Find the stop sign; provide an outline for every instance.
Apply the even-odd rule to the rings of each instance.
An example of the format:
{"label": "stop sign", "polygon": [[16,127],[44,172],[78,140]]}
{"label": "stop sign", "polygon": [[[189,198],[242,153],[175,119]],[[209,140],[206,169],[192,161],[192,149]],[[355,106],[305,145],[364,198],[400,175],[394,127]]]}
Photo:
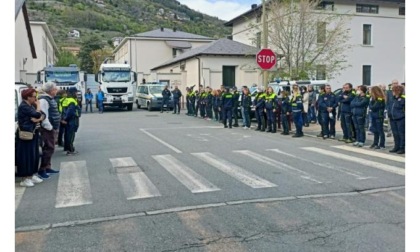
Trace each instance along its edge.
{"label": "stop sign", "polygon": [[274,52],[270,49],[262,49],[256,56],[256,60],[257,64],[262,68],[260,69],[266,70],[270,69],[276,64],[277,58]]}

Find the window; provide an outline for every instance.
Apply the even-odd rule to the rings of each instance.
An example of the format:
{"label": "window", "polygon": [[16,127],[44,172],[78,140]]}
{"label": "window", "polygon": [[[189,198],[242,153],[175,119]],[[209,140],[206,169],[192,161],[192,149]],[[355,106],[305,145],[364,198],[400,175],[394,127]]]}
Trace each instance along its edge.
{"label": "window", "polygon": [[321,1],[317,7],[317,9],[321,9],[330,11],[334,11],[334,2],[330,1]]}
{"label": "window", "polygon": [[363,77],[362,75],[363,81],[363,85],[365,85],[370,86],[371,84],[371,66],[369,65],[363,65]]}
{"label": "window", "polygon": [[405,7],[399,7],[399,15],[401,15],[405,16]]}
{"label": "window", "polygon": [[177,55],[177,49],[173,48],[172,51],[173,58],[175,58]]}
{"label": "window", "polygon": [[363,27],[363,45],[371,45],[371,25],[369,24],[364,24]]}
{"label": "window", "polygon": [[359,13],[369,13],[378,14],[379,10],[379,6],[377,5],[360,4],[356,4],[356,12]]}
{"label": "window", "polygon": [[256,47],[260,49],[261,49],[261,41],[262,43],[261,36],[261,32],[258,32],[256,35]]}
{"label": "window", "polygon": [[316,72],[316,80],[325,80],[326,78],[326,66],[324,65],[317,65]]}
{"label": "window", "polygon": [[319,24],[318,22],[317,29],[317,43],[325,43],[326,39],[326,23],[324,22],[320,22]]}

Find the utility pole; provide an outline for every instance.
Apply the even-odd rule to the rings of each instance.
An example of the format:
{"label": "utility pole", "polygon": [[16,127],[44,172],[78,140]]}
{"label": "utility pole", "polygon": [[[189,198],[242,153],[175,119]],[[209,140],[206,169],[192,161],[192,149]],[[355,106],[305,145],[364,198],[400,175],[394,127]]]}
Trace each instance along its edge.
{"label": "utility pole", "polygon": [[[263,31],[262,36],[263,44],[263,48],[268,48],[268,27],[266,13],[266,9],[265,0],[262,0],[262,15]],[[263,84],[266,89],[268,85],[268,74],[267,70],[263,70]]]}

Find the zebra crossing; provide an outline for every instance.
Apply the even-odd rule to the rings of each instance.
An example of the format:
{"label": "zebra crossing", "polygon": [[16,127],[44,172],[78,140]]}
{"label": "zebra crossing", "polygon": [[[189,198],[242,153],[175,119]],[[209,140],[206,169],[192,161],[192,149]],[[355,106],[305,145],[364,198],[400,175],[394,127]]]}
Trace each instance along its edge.
{"label": "zebra crossing", "polygon": [[[326,149],[311,147],[303,147],[299,150],[320,154],[328,160],[335,159],[342,160],[363,166],[363,170],[357,170],[348,165],[338,165],[328,161],[315,161],[300,155],[292,154],[284,150],[276,149],[270,149],[258,151],[244,150],[233,150],[231,154],[239,156],[244,159],[247,164],[251,162],[257,163],[262,167],[269,167],[282,173],[293,179],[316,185],[321,185],[334,182],[314,172],[316,169],[308,171],[293,166],[292,162],[302,162],[317,168],[321,168],[328,172],[340,174],[356,181],[360,181],[374,178],[369,176],[371,168],[375,171],[390,173],[405,176],[405,169],[401,167],[370,160],[373,151],[366,151],[360,152],[357,148],[337,146],[333,146]],[[236,181],[252,190],[275,188],[279,186],[279,181],[261,176],[255,170],[251,171],[238,163],[236,158],[233,162],[227,159],[230,155],[222,157],[210,152],[198,152],[196,153],[183,153],[191,162],[180,159],[179,154],[154,155],[150,157],[165,171],[168,176],[172,177],[193,195],[228,190],[212,179],[206,178],[204,174],[200,174],[191,163],[205,165],[205,169],[213,169],[218,173],[226,175],[226,179]],[[81,160],[61,163],[56,195],[55,208],[64,208],[94,204],[89,175],[89,161]],[[162,196],[156,181],[150,178],[148,174],[140,167],[132,157],[120,157],[118,158],[109,158],[109,162],[119,182],[119,189],[124,193],[126,200],[139,200],[158,197]],[[379,153],[375,156],[404,165],[404,160],[399,157],[388,154]],[[16,210],[24,191],[19,191],[15,208]],[[353,152],[357,153],[359,157],[349,156]],[[284,162],[284,157],[288,157],[288,162]],[[346,154],[338,152],[336,150],[345,151]],[[272,157],[275,153],[277,158]]]}

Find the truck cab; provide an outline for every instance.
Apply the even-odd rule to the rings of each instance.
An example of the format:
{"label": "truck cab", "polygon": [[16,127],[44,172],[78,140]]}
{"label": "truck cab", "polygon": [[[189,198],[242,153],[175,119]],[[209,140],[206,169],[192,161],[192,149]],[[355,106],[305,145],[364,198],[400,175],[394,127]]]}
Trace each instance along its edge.
{"label": "truck cab", "polygon": [[99,71],[97,75],[95,75],[95,81],[99,83],[104,94],[104,98],[103,105],[105,106],[118,107],[122,108],[126,107],[128,111],[132,111],[134,100],[134,96],[137,78],[137,74],[131,70],[131,66],[127,64],[107,63],[103,63],[100,67]]}

